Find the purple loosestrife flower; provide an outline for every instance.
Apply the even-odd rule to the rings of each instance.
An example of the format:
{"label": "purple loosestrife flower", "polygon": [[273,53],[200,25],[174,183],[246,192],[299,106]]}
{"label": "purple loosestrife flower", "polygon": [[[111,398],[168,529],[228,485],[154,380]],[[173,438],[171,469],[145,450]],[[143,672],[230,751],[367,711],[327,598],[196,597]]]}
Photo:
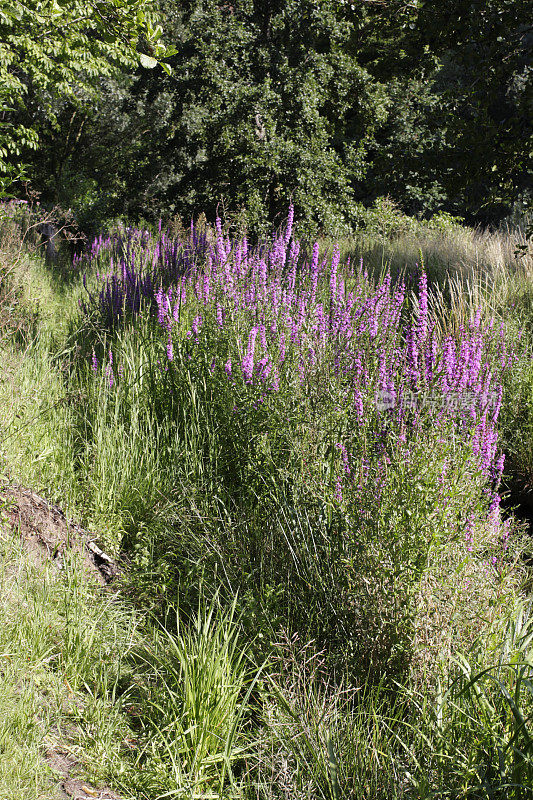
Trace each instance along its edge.
{"label": "purple loosestrife flower", "polygon": [[332,259],[330,277],[330,293],[332,302],[334,302],[336,298],[337,284],[337,272],[339,264],[340,256],[340,252],[339,248],[337,244],[335,244],[333,252]]}
{"label": "purple loosestrife flower", "polygon": [[310,273],[312,277],[315,286],[318,279],[319,269],[319,245],[316,241],[313,246],[312,257],[310,268]]}
{"label": "purple loosestrife flower", "polygon": [[432,380],[435,367],[437,363],[438,353],[438,342],[435,330],[433,329],[430,335],[430,342],[426,354],[426,382],[429,386]]}
{"label": "purple loosestrife flower", "polygon": [[492,427],[489,434],[488,453],[488,457],[487,474],[488,474],[490,466],[494,464],[494,460],[496,455],[498,435],[496,430]]}
{"label": "purple loosestrife flower", "polygon": [[98,369],[98,362],[94,349],[92,351],[92,369],[95,374],[97,373]]}
{"label": "purple loosestrife flower", "polygon": [[416,390],[418,387],[420,376],[418,365],[418,357],[419,357],[416,333],[412,325],[408,329],[407,349],[408,369],[409,379],[413,389]]}
{"label": "purple loosestrife flower", "polygon": [[281,278],[282,271],[286,261],[286,247],[283,238],[276,238],[274,241],[273,246],[268,258],[272,269],[275,273],[277,280]]}
{"label": "purple loosestrife flower", "polygon": [[167,351],[167,357],[168,361],[173,361],[173,345],[172,336],[170,332],[169,332],[166,351]]}
{"label": "purple loosestrife flower", "polygon": [[195,316],[192,323],[191,327],[192,333],[196,336],[198,336],[198,333],[202,323],[202,317],[200,316]]}
{"label": "purple loosestrife flower", "polygon": [[479,332],[473,339],[468,382],[469,386],[478,391],[480,387],[480,377],[483,349],[483,341],[482,336]]}
{"label": "purple loosestrife flower", "polygon": [[453,340],[451,336],[446,338],[443,347],[443,360],[444,364],[443,387],[443,391],[446,393],[453,387],[453,376],[455,368],[456,353]]}
{"label": "purple loosestrife flower", "polygon": [[163,304],[164,314],[166,318],[166,326],[169,331],[172,325],[171,312],[171,290],[170,288],[168,294],[163,294]]}
{"label": "purple loosestrife flower", "polygon": [[258,330],[258,328],[254,326],[250,331],[249,336],[247,350],[242,362],[242,371],[246,382],[251,384],[254,367],[254,360],[255,346]]}
{"label": "purple loosestrife flower", "polygon": [[347,312],[341,316],[339,327],[339,332],[340,336],[344,338],[348,342],[352,338],[353,334],[351,315]]}
{"label": "purple loosestrife flower", "polygon": [[280,365],[284,362],[285,358],[286,352],[285,333],[281,333],[279,341],[279,361]]}
{"label": "purple loosestrife flower", "polygon": [[233,286],[234,284],[232,272],[232,267],[231,263],[229,259],[229,252],[228,255],[228,259],[224,265],[224,281],[223,290],[226,295],[230,294],[233,290]]}
{"label": "purple loosestrife flower", "polygon": [[493,497],[490,504],[489,508],[488,519],[492,525],[496,526],[499,518],[500,506],[501,499],[500,495],[496,493]]}
{"label": "purple loosestrife flower", "polygon": [[359,389],[354,389],[354,406],[357,419],[360,423],[362,421],[364,416],[363,403],[362,395]]}
{"label": "purple loosestrife flower", "polygon": [[222,229],[222,224],[221,220],[217,215],[215,224],[216,230],[216,237],[217,257],[219,264],[224,264],[227,258],[226,251]]}
{"label": "purple loosestrife flower", "polygon": [[290,319],[291,336],[290,334],[291,343],[296,343],[298,340],[299,327],[296,319],[288,318],[288,323]]}
{"label": "purple loosestrife flower", "polygon": [[289,261],[291,266],[296,265],[299,256],[300,246],[300,242],[293,240],[291,243],[289,254]]}
{"label": "purple loosestrife flower", "polygon": [[298,330],[301,330],[305,320],[306,314],[306,310],[305,303],[306,305],[305,297],[300,297],[298,301],[297,308],[297,313],[296,322]]}
{"label": "purple loosestrife flower", "polygon": [[396,400],[397,398],[394,380],[391,373],[389,373],[387,382],[386,386],[387,396],[388,394],[387,402],[390,407],[395,408],[396,406]]}
{"label": "purple loosestrife flower", "polygon": [[342,443],[338,443],[336,446],[340,451],[345,473],[349,476],[351,472],[348,454],[345,445]]}
{"label": "purple loosestrife flower", "polygon": [[378,298],[373,306],[370,314],[369,325],[369,333],[371,338],[373,339],[377,336],[379,327],[380,316],[381,310],[381,298]]}
{"label": "purple loosestrife flower", "polygon": [[294,217],[294,207],[292,202],[289,207],[287,223],[284,239],[284,243],[285,247],[287,246],[291,237],[293,223]]}
{"label": "purple loosestrife flower", "polygon": [[208,305],[210,294],[210,279],[208,274],[206,272],[203,279],[203,301],[204,305]]}
{"label": "purple loosestrife flower", "polygon": [[501,453],[493,468],[493,479],[496,489],[498,489],[500,485],[504,469],[505,458],[505,454]]}
{"label": "purple loosestrife flower", "polygon": [[242,241],[242,253],[241,270],[240,274],[242,278],[248,269],[248,243],[246,235]]}
{"label": "purple loosestrife flower", "polygon": [[263,373],[266,366],[269,360],[267,354],[258,361],[254,368],[257,375],[263,380]]}
{"label": "purple loosestrife flower", "polygon": [[428,313],[428,295],[427,276],[425,272],[423,272],[420,278],[419,285],[419,303],[417,325],[418,340],[420,344],[425,341],[427,335]]}
{"label": "purple loosestrife flower", "polygon": [[465,339],[461,342],[458,362],[457,366],[458,370],[457,379],[455,383],[457,390],[462,391],[468,384],[470,372],[471,354],[470,342]]}
{"label": "purple loosestrife flower", "polygon": [[272,370],[272,366],[271,362],[267,360],[267,362],[262,370],[261,375],[261,379],[263,382],[268,379],[269,376]]}
{"label": "purple loosestrife flower", "polygon": [[355,355],[353,359],[353,378],[355,383],[359,383],[363,370],[363,353],[359,350]]}
{"label": "purple loosestrife flower", "polygon": [[228,378],[231,378],[232,374],[232,362],[231,357],[229,357],[224,366],[224,371]]}
{"label": "purple loosestrife flower", "polygon": [[475,428],[472,437],[471,441],[472,451],[475,457],[479,457],[480,449],[480,441],[481,435],[480,422]]}
{"label": "purple loosestrife flower", "polygon": [[160,287],[157,292],[155,296],[156,301],[158,309],[158,321],[161,326],[165,325],[164,324],[165,314],[165,308],[163,300],[163,296],[164,296],[162,288]]}

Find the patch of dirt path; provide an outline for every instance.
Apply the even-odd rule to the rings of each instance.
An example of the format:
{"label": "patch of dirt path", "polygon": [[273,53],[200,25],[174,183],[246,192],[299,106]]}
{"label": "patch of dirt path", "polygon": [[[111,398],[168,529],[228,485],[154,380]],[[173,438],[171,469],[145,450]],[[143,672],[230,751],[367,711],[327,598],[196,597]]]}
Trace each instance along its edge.
{"label": "patch of dirt path", "polygon": [[81,557],[85,576],[94,578],[101,584],[109,583],[117,576],[118,570],[113,560],[98,547],[93,536],[76,524],[68,520],[62,510],[57,506],[51,504],[31,490],[19,486],[8,485],[0,487],[0,499],[7,501],[7,510],[8,522],[13,531],[19,533],[25,550],[33,561],[38,563],[46,559],[51,560],[60,568],[66,551],[78,553]]}

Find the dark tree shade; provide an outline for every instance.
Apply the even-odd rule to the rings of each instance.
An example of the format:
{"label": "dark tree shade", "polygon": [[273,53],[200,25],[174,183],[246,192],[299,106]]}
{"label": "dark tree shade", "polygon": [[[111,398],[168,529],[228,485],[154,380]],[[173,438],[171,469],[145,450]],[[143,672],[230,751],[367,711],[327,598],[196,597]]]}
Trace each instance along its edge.
{"label": "dark tree shade", "polygon": [[48,199],[74,207],[84,227],[93,227],[118,214],[136,220],[176,214],[186,217],[204,211],[212,218],[220,204],[257,232],[280,219],[292,197],[302,228],[333,233],[351,229],[358,202],[371,203],[376,197],[389,195],[410,213],[426,215],[442,209],[476,222],[497,222],[531,189],[532,127],[533,119],[531,49],[533,34],[528,15],[529,0],[420,0],[407,5],[403,0],[226,0],[161,0],[165,36],[176,49],[170,75],[154,70],[100,79],[96,100],[82,109],[64,96],[44,95],[39,86],[29,86],[25,110],[19,112],[19,123],[40,134],[41,151],[30,155],[33,185]]}

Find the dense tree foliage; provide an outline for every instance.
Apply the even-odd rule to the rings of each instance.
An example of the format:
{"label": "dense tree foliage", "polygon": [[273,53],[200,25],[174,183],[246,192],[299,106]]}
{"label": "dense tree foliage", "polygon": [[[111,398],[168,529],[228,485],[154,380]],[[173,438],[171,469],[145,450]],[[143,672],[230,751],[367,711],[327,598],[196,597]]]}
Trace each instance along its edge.
{"label": "dense tree foliage", "polygon": [[358,205],[388,194],[410,213],[426,214],[442,208],[474,222],[494,222],[508,214],[514,203],[530,198],[533,111],[530,54],[533,35],[527,12],[528,0],[423,0],[406,3],[402,0],[161,0],[160,14],[166,37],[177,52],[169,59],[172,71],[131,69],[124,55],[121,74],[93,65],[91,103],[79,104],[88,70],[73,64],[63,92],[32,79],[25,82],[25,103],[12,117],[31,145],[31,137],[38,133],[42,148],[29,156],[32,182],[45,198],[74,207],[86,227],[118,214],[132,218],[213,213],[220,203],[258,230],[262,220],[276,221],[292,197],[298,216],[310,228],[342,231],[354,225]]}
{"label": "dense tree foliage", "polygon": [[167,53],[160,43],[161,29],[152,25],[150,3],[145,0],[33,0],[1,0],[0,10],[0,187],[4,188],[24,174],[20,156],[23,149],[37,149],[40,129],[45,121],[55,133],[58,140],[70,137],[71,132],[60,125],[58,109],[61,101],[67,102],[72,110],[86,107],[98,97],[101,79],[122,70],[133,69],[138,62],[137,43],[141,35],[150,54],[143,53],[139,60],[147,66],[155,66],[157,62],[152,56],[164,57]]}
{"label": "dense tree foliage", "polygon": [[529,0],[445,0],[424,0],[417,15],[411,38],[418,52],[431,55],[434,60],[425,66],[424,72],[413,70],[406,81],[394,79],[391,88],[392,107],[379,139],[379,149],[372,154],[373,172],[377,193],[389,191],[412,211],[424,210],[426,202],[466,216],[473,221],[490,222],[503,217],[518,198],[526,199],[532,185],[533,149],[533,30]]}

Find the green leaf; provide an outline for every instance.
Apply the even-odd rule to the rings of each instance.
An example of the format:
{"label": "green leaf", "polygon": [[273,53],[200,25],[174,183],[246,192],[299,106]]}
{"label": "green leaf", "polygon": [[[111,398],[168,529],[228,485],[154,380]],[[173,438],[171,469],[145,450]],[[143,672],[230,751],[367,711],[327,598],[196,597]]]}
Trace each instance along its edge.
{"label": "green leaf", "polygon": [[152,69],[156,67],[158,63],[156,59],[145,54],[141,53],[139,56],[141,65],[146,68]]}

